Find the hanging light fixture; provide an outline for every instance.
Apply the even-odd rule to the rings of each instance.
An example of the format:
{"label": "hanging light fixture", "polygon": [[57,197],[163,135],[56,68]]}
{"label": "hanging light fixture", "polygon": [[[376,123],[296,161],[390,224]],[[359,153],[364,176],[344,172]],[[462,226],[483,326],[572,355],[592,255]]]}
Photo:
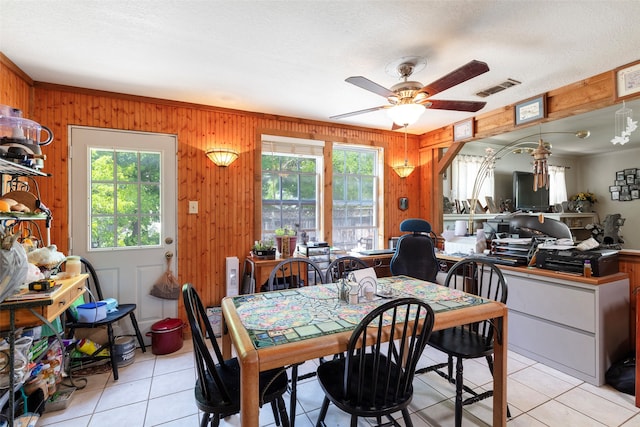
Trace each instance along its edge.
{"label": "hanging light fixture", "polygon": [[637,121],[632,121],[632,109],[626,107],[624,100],[622,108],[615,112],[615,132],[614,137],[611,141],[614,145],[618,144],[623,145],[629,142],[630,134],[637,129]]}
{"label": "hanging light fixture", "polygon": [[237,159],[240,154],[236,151],[231,149],[225,148],[213,148],[206,151],[206,155],[212,162],[218,166],[223,167],[227,167]]}
{"label": "hanging light fixture", "polygon": [[402,165],[394,166],[393,169],[401,178],[405,178],[411,174],[415,168],[415,167],[408,164],[407,145],[407,125],[404,125],[405,136],[404,141],[404,162]]}

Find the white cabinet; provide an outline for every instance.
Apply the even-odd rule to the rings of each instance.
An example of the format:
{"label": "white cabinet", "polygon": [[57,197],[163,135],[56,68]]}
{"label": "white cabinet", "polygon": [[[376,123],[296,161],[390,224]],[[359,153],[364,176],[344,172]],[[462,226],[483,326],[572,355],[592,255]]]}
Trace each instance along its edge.
{"label": "white cabinet", "polygon": [[559,273],[537,274],[533,270],[501,268],[507,281],[509,317],[508,324],[508,348],[513,351],[597,386],[604,384],[604,375],[612,363],[626,356],[629,350],[629,280],[627,274],[619,273],[614,275],[591,279],[569,276],[565,279]]}

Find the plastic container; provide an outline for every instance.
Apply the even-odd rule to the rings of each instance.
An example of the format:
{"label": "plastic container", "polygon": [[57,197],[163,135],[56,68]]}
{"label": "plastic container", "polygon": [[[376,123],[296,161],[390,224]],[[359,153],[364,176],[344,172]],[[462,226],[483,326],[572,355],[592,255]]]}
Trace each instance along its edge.
{"label": "plastic container", "polygon": [[45,407],[45,412],[51,412],[66,409],[69,405],[73,397],[76,387],[71,387],[73,388],[63,389],[56,391],[50,396],[46,402]]}
{"label": "plastic container", "polygon": [[79,322],[88,323],[93,323],[105,319],[107,315],[107,304],[104,302],[92,302],[83,304],[77,306],[77,313]]}
{"label": "plastic container", "polygon": [[185,325],[180,319],[174,318],[167,318],[153,324],[150,331],[145,334],[152,337],[152,353],[156,355],[160,355],[172,353],[183,347],[183,335],[182,331]]}
{"label": "plastic container", "polygon": [[79,256],[66,256],[65,270],[70,277],[74,277],[80,275],[81,271],[81,262]]}

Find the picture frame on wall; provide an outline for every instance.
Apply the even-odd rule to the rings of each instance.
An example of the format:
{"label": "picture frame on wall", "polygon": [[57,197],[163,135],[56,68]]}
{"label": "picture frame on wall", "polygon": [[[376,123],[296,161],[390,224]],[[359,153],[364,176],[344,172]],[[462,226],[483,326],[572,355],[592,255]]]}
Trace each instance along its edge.
{"label": "picture frame on wall", "polygon": [[612,192],[611,193],[611,200],[618,200],[620,199],[620,195],[619,191],[614,191]]}
{"label": "picture frame on wall", "polygon": [[540,96],[524,101],[515,105],[515,126],[540,120],[546,117],[546,95],[540,95]]}
{"label": "picture frame on wall", "polygon": [[621,67],[615,70],[616,82],[616,94],[618,99],[624,98],[637,93],[640,92],[640,60],[635,62]]}
{"label": "picture frame on wall", "polygon": [[616,173],[616,180],[624,180],[625,178],[625,172],[623,171],[619,171],[617,172]]}
{"label": "picture frame on wall", "polygon": [[474,135],[474,123],[473,118],[470,118],[453,124],[453,139],[455,142],[464,140],[472,138]]}

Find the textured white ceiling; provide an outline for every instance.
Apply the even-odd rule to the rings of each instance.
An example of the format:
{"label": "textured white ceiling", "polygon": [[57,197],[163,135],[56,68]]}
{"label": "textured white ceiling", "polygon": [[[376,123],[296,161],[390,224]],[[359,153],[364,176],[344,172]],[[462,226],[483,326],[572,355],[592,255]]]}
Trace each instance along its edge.
{"label": "textured white ceiling", "polygon": [[[491,1],[487,0],[413,1],[308,1],[102,0],[0,0],[0,50],[34,80],[94,89],[326,121],[333,115],[387,104],[386,99],[345,82],[348,76],[362,75],[388,88],[399,80],[385,72],[386,65],[406,56],[425,56],[428,66],[411,77],[425,85],[473,59],[487,62],[491,71],[434,96],[438,99],[482,100],[473,94],[510,78],[523,83],[486,99],[488,104],[478,115],[640,59],[640,32],[638,25],[640,0],[596,1]],[[473,113],[427,110],[418,123],[409,128],[410,133],[421,133],[470,117]],[[335,121],[337,122],[390,130],[392,123],[383,110]]]}

